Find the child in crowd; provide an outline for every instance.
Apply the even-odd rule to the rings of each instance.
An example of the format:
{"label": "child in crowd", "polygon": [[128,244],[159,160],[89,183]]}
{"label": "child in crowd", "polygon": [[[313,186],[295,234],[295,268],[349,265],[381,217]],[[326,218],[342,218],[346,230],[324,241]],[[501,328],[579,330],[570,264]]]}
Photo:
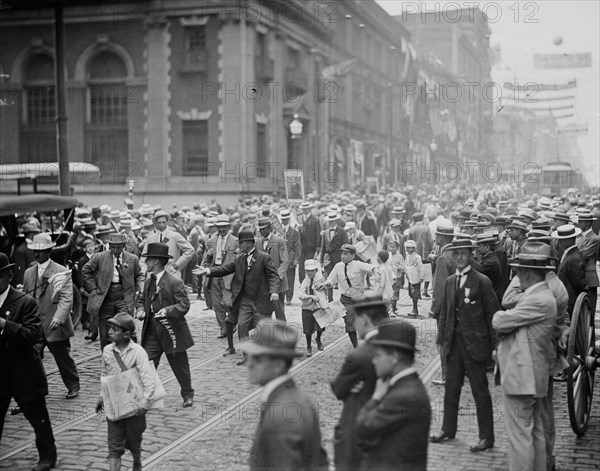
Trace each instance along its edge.
{"label": "child in crowd", "polygon": [[397,302],[399,299],[399,292],[404,283],[404,278],[406,270],[406,266],[403,255],[398,251],[399,245],[397,241],[391,240],[388,243],[389,258],[388,263],[392,268],[394,276],[393,287],[392,285],[393,295],[391,302],[392,315],[395,316],[397,309]]}
{"label": "child in crowd", "polygon": [[391,303],[393,298],[393,285],[395,276],[393,267],[389,263],[389,253],[384,250],[378,252],[377,261],[378,267],[375,271],[377,278],[374,287],[382,297],[385,303]]}
{"label": "child in crowd", "polygon": [[[113,341],[104,348],[102,356],[102,376],[117,375],[123,371],[121,364],[127,369],[137,368],[144,388],[142,405],[138,411],[137,415],[119,420],[112,421],[107,418],[108,428],[108,443],[110,471],[120,471],[121,465],[121,458],[126,448],[131,451],[133,459],[133,471],[142,471],[141,452],[142,435],[146,428],[146,419],[145,415],[151,404],[151,398],[154,393],[155,385],[153,373],[148,356],[143,347],[135,343],[135,326],[133,317],[125,313],[119,313],[109,320],[109,338]],[[96,406],[96,412],[101,413],[104,409],[104,403],[101,395]]]}
{"label": "child in crowd", "polygon": [[408,285],[409,295],[413,302],[413,309],[409,316],[415,318],[419,317],[418,310],[418,302],[421,298],[421,293],[420,288],[424,278],[424,271],[421,256],[416,253],[417,242],[412,240],[408,240],[404,243],[406,251],[406,273],[408,280]]}
{"label": "child in crowd", "polygon": [[305,261],[304,265],[306,276],[301,284],[298,297],[302,304],[302,324],[307,344],[307,357],[312,356],[312,334],[316,331],[316,342],[318,350],[323,350],[324,346],[321,340],[321,335],[325,329],[320,327],[318,323],[313,317],[314,312],[321,308],[315,290],[315,286],[319,286],[326,282],[322,275],[318,273],[319,265],[316,260],[309,259]]}

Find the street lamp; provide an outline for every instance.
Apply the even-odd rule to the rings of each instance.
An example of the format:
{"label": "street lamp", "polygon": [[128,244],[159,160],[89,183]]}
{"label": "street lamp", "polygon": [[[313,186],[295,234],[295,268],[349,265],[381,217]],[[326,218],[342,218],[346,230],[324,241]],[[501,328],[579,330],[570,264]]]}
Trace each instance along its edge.
{"label": "street lamp", "polygon": [[293,117],[293,121],[290,123],[289,127],[292,139],[300,139],[303,131],[303,124],[299,119],[299,115],[294,113]]}

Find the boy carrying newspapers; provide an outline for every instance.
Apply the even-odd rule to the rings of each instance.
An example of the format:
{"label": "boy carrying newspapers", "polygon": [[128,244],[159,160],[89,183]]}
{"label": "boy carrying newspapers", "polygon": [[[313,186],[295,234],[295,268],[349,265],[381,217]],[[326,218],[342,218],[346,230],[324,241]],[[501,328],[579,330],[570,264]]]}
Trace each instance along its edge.
{"label": "boy carrying newspapers", "polygon": [[[147,354],[143,347],[135,343],[135,325],[133,317],[125,313],[119,313],[107,321],[110,326],[108,336],[113,341],[104,348],[102,358],[102,377],[108,377],[115,376],[134,368],[138,370],[143,390],[138,391],[139,403],[135,408],[130,404],[106,404],[111,410],[107,412],[109,461],[111,471],[119,471],[121,467],[121,457],[126,449],[131,451],[133,459],[133,470],[138,471],[142,470],[141,459],[141,451],[142,435],[146,428],[146,413],[151,407],[156,385],[155,375]],[[117,420],[111,420],[109,416],[114,415],[118,408],[129,410],[131,416]],[[102,412],[105,408],[106,392],[104,387],[96,406],[96,412]],[[134,385],[129,384],[127,388],[128,393]]]}

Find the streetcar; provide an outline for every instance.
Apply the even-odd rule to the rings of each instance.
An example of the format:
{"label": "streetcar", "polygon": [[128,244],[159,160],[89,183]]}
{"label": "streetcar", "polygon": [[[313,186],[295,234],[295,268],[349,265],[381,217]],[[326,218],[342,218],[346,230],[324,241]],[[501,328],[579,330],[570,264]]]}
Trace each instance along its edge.
{"label": "streetcar", "polygon": [[553,162],[541,168],[540,176],[535,183],[530,183],[536,188],[530,188],[531,193],[538,193],[544,196],[558,196],[566,194],[569,188],[582,188],[584,185],[584,179],[580,171],[572,167],[570,163],[566,162]]}

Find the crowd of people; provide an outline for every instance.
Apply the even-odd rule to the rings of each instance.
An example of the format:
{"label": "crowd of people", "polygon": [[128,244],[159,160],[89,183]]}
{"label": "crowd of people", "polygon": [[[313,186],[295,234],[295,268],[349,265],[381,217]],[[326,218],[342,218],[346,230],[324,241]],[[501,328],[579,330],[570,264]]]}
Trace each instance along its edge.
{"label": "crowd of people", "polygon": [[[0,260],[0,339],[2,378],[0,412],[2,424],[12,396],[37,433],[40,461],[35,469],[49,469],[57,460],[46,404],[47,385],[40,359],[46,346],[55,359],[70,400],[78,396],[79,376],[71,354],[73,292],[77,289],[83,300],[83,324],[89,342],[100,340],[106,372],[119,370],[108,353],[116,349],[129,358],[127,368],[140,364],[139,349],[128,348],[134,317],[143,321],[139,344],[157,368],[163,352],[179,383],[184,407],[192,407],[194,395],[187,351],[195,343],[185,318],[193,295],[215,313],[216,337],[228,339],[224,356],[237,355],[238,365],[247,364],[252,382],[265,386],[264,402],[293,400],[312,411],[312,403],[287,374],[294,358],[299,356],[296,333],[286,324],[286,308],[297,298],[301,304],[306,356],[312,356],[312,337],[315,333],[317,350],[324,350],[323,327],[315,319],[315,312],[323,308],[323,298],[341,303],[345,329],[353,346],[331,387],[344,406],[335,437],[335,469],[427,469],[427,442],[443,443],[456,437],[461,389],[466,375],[476,403],[480,440],[469,449],[478,453],[494,446],[495,434],[487,373],[494,364],[503,395],[511,470],[554,468],[553,382],[564,377],[567,329],[578,295],[588,293],[594,312],[599,282],[596,267],[599,254],[600,194],[571,189],[563,196],[550,198],[523,194],[509,186],[421,187],[368,195],[347,191],[320,196],[311,193],[303,203],[293,206],[273,196],[241,198],[238,204],[223,208],[216,200],[169,208],[144,203],[137,210],[129,199],[121,210],[104,206],[75,208],[72,232],[59,249],[68,253],[72,271],[51,259],[57,249],[53,227],[44,216],[29,214],[19,218],[21,236]],[[306,414],[300,424],[260,422],[251,455],[251,469],[318,469],[326,464],[315,414]],[[417,339],[412,324],[398,318],[415,319],[433,317],[438,323],[437,345],[443,369],[433,383],[444,388],[444,416],[441,431],[429,436],[431,410],[427,394],[413,367]],[[135,469],[141,469],[139,450],[145,422],[139,419],[121,427],[109,424],[110,469],[119,469],[127,437],[133,434]],[[406,289],[413,308],[404,313],[399,303],[401,289]],[[535,330],[534,341],[525,345],[517,339]],[[423,297],[432,301],[429,313],[421,309]],[[30,373],[22,379],[25,362]]]}

